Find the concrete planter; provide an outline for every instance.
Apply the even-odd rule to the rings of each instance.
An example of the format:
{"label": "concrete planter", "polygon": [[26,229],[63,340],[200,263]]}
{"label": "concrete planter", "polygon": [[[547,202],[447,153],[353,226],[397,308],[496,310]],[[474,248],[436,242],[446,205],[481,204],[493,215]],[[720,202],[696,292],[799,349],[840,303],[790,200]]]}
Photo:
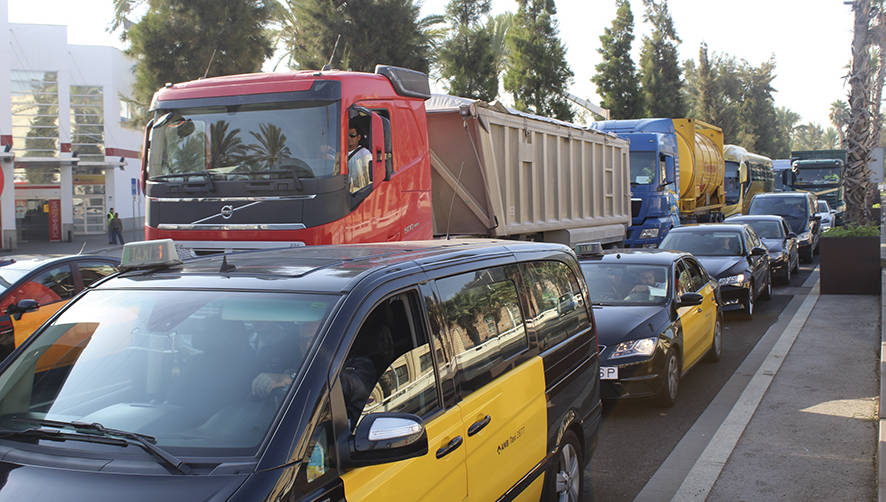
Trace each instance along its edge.
{"label": "concrete planter", "polygon": [[820,239],[820,293],[825,294],[880,294],[880,237],[833,237]]}

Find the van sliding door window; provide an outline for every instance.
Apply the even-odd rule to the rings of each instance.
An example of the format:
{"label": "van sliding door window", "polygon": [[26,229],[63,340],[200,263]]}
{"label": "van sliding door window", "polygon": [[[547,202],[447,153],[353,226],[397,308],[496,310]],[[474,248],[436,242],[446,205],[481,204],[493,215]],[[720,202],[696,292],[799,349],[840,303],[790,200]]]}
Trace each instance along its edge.
{"label": "van sliding door window", "polygon": [[519,302],[513,267],[496,267],[445,278],[436,281],[444,311],[443,315],[457,368],[457,381],[464,392],[470,392],[478,389],[508,369],[509,358],[528,348],[528,341]]}
{"label": "van sliding door window", "polygon": [[526,298],[529,304],[528,322],[537,334],[541,350],[552,346],[581,331],[590,327],[589,317],[583,299],[582,293],[575,276],[570,268],[565,263],[557,261],[541,261],[521,265],[524,284],[527,290]]}

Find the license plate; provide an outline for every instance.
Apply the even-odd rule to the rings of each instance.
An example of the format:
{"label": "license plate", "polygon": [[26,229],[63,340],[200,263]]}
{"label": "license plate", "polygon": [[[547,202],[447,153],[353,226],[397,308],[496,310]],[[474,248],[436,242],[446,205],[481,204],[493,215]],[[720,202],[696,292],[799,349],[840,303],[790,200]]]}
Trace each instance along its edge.
{"label": "license plate", "polygon": [[618,380],[618,367],[600,367],[600,380]]}

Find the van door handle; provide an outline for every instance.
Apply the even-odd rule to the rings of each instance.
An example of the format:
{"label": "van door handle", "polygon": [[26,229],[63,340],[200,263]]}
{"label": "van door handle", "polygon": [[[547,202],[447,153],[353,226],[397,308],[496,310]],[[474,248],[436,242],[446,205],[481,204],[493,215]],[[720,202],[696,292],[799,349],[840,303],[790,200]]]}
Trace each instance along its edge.
{"label": "van door handle", "polygon": [[456,436],[446,445],[437,450],[436,454],[436,458],[441,458],[446,455],[450,453],[460,447],[463,442],[463,438],[460,436]]}
{"label": "van door handle", "polygon": [[472,424],[468,429],[467,433],[469,437],[474,435],[478,433],[490,423],[491,418],[488,414],[484,418]]}
{"label": "van door handle", "polygon": [[703,312],[703,308],[701,307],[700,306],[697,310],[698,313],[702,313]]}

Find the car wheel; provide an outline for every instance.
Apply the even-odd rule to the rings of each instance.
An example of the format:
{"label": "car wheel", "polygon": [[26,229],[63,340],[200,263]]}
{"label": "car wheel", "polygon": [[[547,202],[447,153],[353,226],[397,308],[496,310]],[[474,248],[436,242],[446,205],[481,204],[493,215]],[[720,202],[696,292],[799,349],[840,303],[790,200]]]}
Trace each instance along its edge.
{"label": "car wheel", "polygon": [[710,362],[717,362],[721,360],[723,345],[722,326],[719,314],[716,318],[713,334],[711,347],[707,354],[707,360]]}
{"label": "car wheel", "polygon": [[745,315],[747,319],[751,319],[752,317],[755,305],[754,285],[752,283],[748,292],[747,297],[744,303],[745,309]]}
{"label": "car wheel", "polygon": [[790,284],[792,272],[792,266],[789,261],[788,265],[785,267],[785,271],[783,275],[783,280],[785,284]]}
{"label": "car wheel", "polygon": [[663,407],[672,407],[675,403],[678,397],[680,380],[680,370],[678,358],[673,350],[669,350],[666,355],[665,370],[663,377],[663,381],[657,399],[659,405]]}
{"label": "car wheel", "polygon": [[583,499],[583,463],[580,443],[576,434],[571,430],[567,430],[563,437],[562,443],[558,451],[556,467],[547,491],[550,495],[542,498],[544,500],[554,500],[558,502],[577,502]]}
{"label": "car wheel", "polygon": [[810,244],[810,246],[806,252],[802,255],[803,260],[807,263],[811,263],[813,261],[814,257],[814,252],[812,247]]}
{"label": "car wheel", "polygon": [[764,300],[768,300],[771,298],[772,286],[772,281],[771,270],[767,275],[767,279],[760,298]]}
{"label": "car wheel", "polygon": [[797,259],[793,268],[793,272],[795,273],[799,271],[799,266],[800,260],[799,253],[798,251]]}

